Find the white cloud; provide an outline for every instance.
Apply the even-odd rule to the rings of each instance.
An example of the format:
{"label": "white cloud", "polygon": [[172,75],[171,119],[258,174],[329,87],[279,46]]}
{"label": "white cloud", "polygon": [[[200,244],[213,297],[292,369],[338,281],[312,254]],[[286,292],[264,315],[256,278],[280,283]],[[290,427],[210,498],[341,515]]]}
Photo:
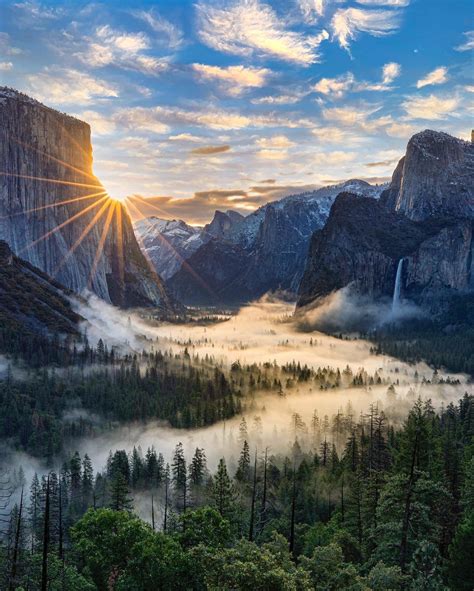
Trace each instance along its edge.
{"label": "white cloud", "polygon": [[407,7],[410,3],[410,0],[356,0],[358,4],[369,6],[381,6],[397,8]]}
{"label": "white cloud", "polygon": [[327,96],[331,96],[336,98],[340,98],[350,91],[358,92],[363,91],[387,91],[393,88],[390,84],[401,74],[401,66],[395,62],[391,62],[384,65],[382,69],[382,78],[381,82],[374,83],[370,82],[357,82],[353,74],[349,72],[336,78],[323,78],[311,88],[313,91]]}
{"label": "white cloud", "polygon": [[250,101],[254,104],[279,105],[296,104],[302,99],[304,95],[300,95],[296,94],[292,95],[286,94],[288,95],[283,94],[281,95],[271,95],[253,99]]}
{"label": "white cloud", "polygon": [[203,140],[203,138],[187,133],[180,133],[182,134],[173,135],[169,136],[168,139],[170,141],[187,142],[199,142]]}
{"label": "white cloud", "polygon": [[413,135],[417,130],[415,126],[408,124],[404,123],[400,123],[394,122],[386,127],[386,132],[389,136],[402,139],[407,139]]}
{"label": "white cloud", "polygon": [[221,89],[227,94],[231,96],[237,96],[251,88],[260,88],[264,86],[272,72],[266,68],[259,68],[239,66],[220,67],[196,63],[191,65],[198,78],[202,81],[216,80],[219,84]]}
{"label": "white cloud", "polygon": [[445,67],[439,67],[429,73],[423,78],[419,80],[416,85],[417,88],[422,88],[429,85],[438,85],[447,82],[448,78],[448,69]]}
{"label": "white cloud", "polygon": [[313,24],[317,21],[319,17],[323,16],[326,7],[330,0],[298,0],[298,4],[304,19],[307,24]]}
{"label": "white cloud", "polygon": [[330,95],[339,98],[343,96],[346,92],[352,88],[355,80],[353,74],[349,72],[337,78],[323,78],[311,88],[312,90],[323,95]]}
{"label": "white cloud", "polygon": [[328,152],[315,153],[312,157],[314,161],[317,165],[332,166],[338,165],[345,164],[352,161],[356,159],[357,154],[352,152],[340,151],[334,151]]}
{"label": "white cloud", "polygon": [[366,82],[361,82],[356,85],[355,90],[360,91],[388,91],[393,89],[393,85],[392,87],[391,84],[396,78],[400,76],[401,72],[401,65],[395,62],[391,62],[384,65],[382,69],[382,77],[381,81],[376,83]]}
{"label": "white cloud", "polygon": [[7,72],[7,71],[11,71],[13,68],[13,63],[11,62],[0,62],[0,71]]}
{"label": "white cloud", "polygon": [[273,115],[246,115],[237,111],[214,108],[187,110],[176,107],[166,107],[158,106],[153,108],[137,107],[126,109],[119,109],[114,115],[114,120],[119,124],[127,128],[166,134],[172,126],[183,125],[201,127],[217,130],[232,130],[249,128],[278,127],[296,128],[314,126],[310,120],[280,117]]}
{"label": "white cloud", "polygon": [[85,121],[91,126],[92,132],[95,135],[107,135],[114,132],[115,128],[114,122],[108,117],[104,116],[96,111],[91,110],[87,110],[77,114],[78,118]]}
{"label": "white cloud", "polygon": [[10,34],[4,32],[0,32],[0,54],[4,56],[8,56],[19,55],[23,53],[21,49],[13,46],[11,40]]}
{"label": "white cloud", "polygon": [[455,50],[462,52],[467,51],[474,49],[474,30],[470,30],[462,34],[464,35],[466,39],[464,43],[456,47],[455,46]]}
{"label": "white cloud", "polygon": [[368,142],[367,135],[355,128],[353,129],[348,129],[343,126],[341,127],[329,125],[330,126],[321,126],[311,129],[312,134],[325,145],[329,144],[334,145],[338,145],[345,148],[348,146],[358,146]]}
{"label": "white cloud", "polygon": [[269,149],[280,149],[284,148],[286,149],[294,146],[296,144],[284,135],[277,135],[279,136],[274,136],[266,138],[259,138],[256,143],[259,147]]}
{"label": "white cloud", "polygon": [[34,97],[49,104],[78,104],[76,105],[88,104],[92,101],[99,99],[118,97],[118,92],[116,87],[110,83],[91,76],[77,70],[55,67],[46,68],[38,74],[26,76],[27,86],[27,91],[32,93]]}
{"label": "white cloud", "polygon": [[400,15],[399,11],[382,10],[368,10],[357,8],[341,8],[336,11],[331,21],[331,29],[334,37],[339,43],[342,48],[349,50],[350,45],[350,41],[355,40],[360,32],[367,33],[373,36],[382,36],[390,34],[394,32],[398,29],[400,22]]}
{"label": "white cloud", "polygon": [[13,4],[15,8],[23,12],[22,22],[33,21],[31,22],[44,20],[55,20],[63,16],[65,11],[64,8],[47,6],[38,2],[33,0]]}
{"label": "white cloud", "polygon": [[268,160],[280,160],[285,159],[288,155],[287,150],[275,149],[262,149],[257,152],[257,157]]}
{"label": "white cloud", "polygon": [[168,58],[159,58],[145,54],[144,51],[149,50],[151,45],[149,38],[143,32],[133,33],[128,33],[112,29],[108,24],[96,28],[94,35],[84,39],[86,46],[74,55],[85,64],[94,68],[98,68],[112,65],[123,69],[137,71],[147,75],[157,76],[169,67]]}
{"label": "white cloud", "polygon": [[368,117],[380,110],[380,105],[365,105],[351,107],[350,106],[344,107],[340,107],[328,108],[323,110],[323,117],[327,120],[334,121],[346,126],[362,125],[366,125]]}
{"label": "white cloud", "polygon": [[171,49],[175,50],[181,48],[184,42],[183,32],[175,25],[152,10],[147,11],[143,10],[133,12],[133,15],[137,18],[142,20],[147,23],[150,28],[161,36],[161,37],[156,40],[165,44]]}
{"label": "white cloud", "polygon": [[248,56],[255,54],[275,58],[305,66],[318,62],[318,47],[322,41],[330,37],[325,29],[317,35],[308,36],[301,33],[288,30],[287,23],[279,19],[274,11],[269,5],[258,0],[233,0],[226,3],[218,2],[201,2],[197,4],[198,22],[198,31],[201,41],[210,47],[219,51],[237,55]]}
{"label": "white cloud", "polygon": [[383,71],[382,80],[383,84],[391,84],[396,78],[400,76],[401,72],[401,65],[395,62],[391,62],[383,65]]}
{"label": "white cloud", "polygon": [[450,115],[453,115],[459,104],[459,100],[455,97],[449,98],[441,98],[434,95],[430,95],[426,97],[420,97],[416,96],[410,97],[401,104],[407,115],[408,119],[440,120],[445,119]]}

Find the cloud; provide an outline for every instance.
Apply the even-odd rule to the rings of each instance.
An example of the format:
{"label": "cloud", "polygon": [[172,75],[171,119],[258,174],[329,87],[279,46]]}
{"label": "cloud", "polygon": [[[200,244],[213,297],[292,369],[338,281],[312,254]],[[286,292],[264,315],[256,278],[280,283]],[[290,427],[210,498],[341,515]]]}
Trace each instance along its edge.
{"label": "cloud", "polygon": [[324,13],[326,8],[329,3],[329,0],[298,0],[298,4],[301,12],[303,16],[305,22],[309,24],[314,24]]}
{"label": "cloud", "polygon": [[288,148],[292,147],[296,144],[290,140],[286,136],[282,135],[277,135],[279,136],[274,136],[266,138],[259,138],[256,143],[260,147],[270,149],[275,149]]}
{"label": "cloud", "polygon": [[399,151],[395,150],[383,150],[378,153],[374,156],[379,159],[376,161],[366,163],[363,165],[369,168],[384,167],[392,169],[400,159],[402,155]]}
{"label": "cloud", "polygon": [[356,83],[354,90],[359,91],[388,91],[393,89],[392,83],[401,73],[401,65],[395,62],[391,62],[384,65],[382,69],[382,76],[381,81],[377,83],[365,82]]}
{"label": "cloud", "polygon": [[395,62],[391,62],[383,65],[382,75],[383,73],[382,80],[383,84],[387,85],[392,83],[396,78],[400,76],[401,72],[401,65]]}
{"label": "cloud", "polygon": [[443,66],[437,68],[429,73],[423,78],[417,81],[416,87],[419,89],[429,85],[438,85],[447,82],[448,78],[448,69]]}
{"label": "cloud", "polygon": [[334,151],[330,152],[325,152],[315,153],[311,156],[315,164],[325,166],[333,166],[347,163],[355,160],[357,155],[356,153],[344,151]]}
{"label": "cloud", "polygon": [[455,48],[456,51],[458,51],[462,52],[467,51],[474,49],[474,29],[463,33],[466,39],[465,42]]}
{"label": "cloud", "polygon": [[337,78],[323,78],[311,88],[313,91],[324,95],[331,95],[337,98],[341,98],[354,84],[354,75],[349,72]]}
{"label": "cloud", "polygon": [[0,71],[7,72],[7,71],[11,71],[13,68],[13,63],[11,62],[0,62]]}
{"label": "cloud", "polygon": [[233,110],[226,110],[215,108],[187,110],[176,107],[168,107],[159,106],[150,108],[142,107],[136,107],[128,109],[120,109],[114,115],[114,120],[125,128],[136,129],[158,133],[165,133],[169,131],[171,126],[183,125],[209,128],[215,130],[236,130],[248,128],[279,127],[295,128],[312,126],[312,122],[308,120],[280,117],[272,115],[246,115]]}
{"label": "cloud", "polygon": [[317,35],[309,36],[299,32],[288,30],[286,22],[279,19],[274,11],[269,5],[258,0],[232,0],[225,2],[206,2],[202,1],[197,4],[198,24],[198,33],[202,42],[215,50],[236,55],[247,56],[255,55],[274,58],[304,66],[309,66],[319,60],[318,48],[321,42],[329,37],[328,33],[324,30]]}
{"label": "cloud", "polygon": [[115,130],[115,123],[110,118],[99,113],[91,110],[87,110],[77,114],[78,118],[87,122],[91,127],[93,135],[107,135],[113,133]]}
{"label": "cloud", "polygon": [[154,32],[158,33],[161,37],[157,38],[157,41],[164,44],[172,50],[176,50],[182,47],[184,43],[184,39],[183,32],[175,25],[154,11],[139,10],[132,13],[135,17],[145,22]]}
{"label": "cloud", "polygon": [[384,65],[382,69],[382,77],[381,82],[375,83],[362,81],[362,82],[357,81],[352,73],[348,72],[336,78],[323,78],[312,87],[312,91],[335,98],[341,98],[349,91],[355,92],[366,91],[387,91],[393,88],[390,84],[401,74],[401,66],[397,63],[391,62]]}
{"label": "cloud", "polygon": [[169,141],[188,142],[198,142],[202,141],[202,138],[188,133],[180,133],[182,134],[173,135],[169,136],[168,139]]}
{"label": "cloud", "polygon": [[368,140],[366,134],[361,132],[358,128],[348,129],[345,126],[339,127],[335,125],[324,126],[324,125],[311,129],[311,133],[324,145],[330,144],[335,145],[343,145],[344,147],[351,146],[358,146],[367,142]]}
{"label": "cloud", "polygon": [[220,67],[196,63],[191,66],[200,81],[204,82],[217,80],[223,92],[231,96],[238,96],[247,90],[253,88],[260,88],[264,86],[272,72],[266,68],[259,68],[239,66]]}
{"label": "cloud", "polygon": [[42,21],[51,21],[59,19],[66,13],[64,8],[48,6],[35,1],[24,1],[26,2],[15,3],[14,6],[20,13],[19,21],[24,24],[37,28]]}
{"label": "cloud", "polygon": [[127,70],[137,71],[147,75],[156,76],[169,68],[169,58],[151,56],[143,53],[151,48],[151,43],[147,35],[142,32],[134,33],[129,33],[112,29],[108,24],[96,28],[93,36],[86,37],[82,40],[85,45],[74,54],[80,61],[92,68],[100,68],[108,66],[113,66]]}
{"label": "cloud", "polygon": [[191,223],[198,224],[205,224],[211,220],[216,209],[223,210],[234,209],[246,214],[271,201],[290,195],[316,189],[317,185],[277,185],[272,178],[260,185],[252,186],[248,189],[237,188],[233,189],[212,189],[195,192],[192,197],[178,198],[167,196],[144,197],[139,196],[134,198],[133,194],[126,199],[137,207],[130,207],[130,213],[134,219],[139,219],[138,211],[145,217],[159,215],[171,219],[184,219]]}
{"label": "cloud", "polygon": [[4,56],[8,56],[19,55],[25,53],[21,49],[13,46],[11,40],[11,38],[9,34],[5,32],[0,32],[0,55]]}
{"label": "cloud", "polygon": [[455,97],[440,98],[434,95],[430,95],[426,97],[421,97],[415,96],[407,98],[408,99],[401,104],[407,115],[408,120],[409,119],[443,120],[454,113],[459,104],[459,99]]}
{"label": "cloud", "polygon": [[288,151],[283,149],[262,149],[257,152],[257,156],[264,159],[271,160],[280,160],[285,159],[288,155]]}
{"label": "cloud", "polygon": [[410,4],[410,0],[356,0],[358,4],[369,6],[381,6],[395,8],[401,8],[406,7]]}
{"label": "cloud", "polygon": [[268,105],[281,105],[296,104],[302,99],[304,95],[300,95],[296,94],[292,95],[288,94],[283,94],[281,95],[271,95],[253,99],[251,100],[252,104],[256,104],[257,105],[261,104]]}
{"label": "cloud", "polygon": [[351,127],[355,125],[363,126],[366,125],[368,117],[380,110],[380,105],[368,105],[364,104],[359,106],[349,107],[341,107],[327,108],[322,110],[323,117],[327,120],[335,121],[343,125]]}
{"label": "cloud", "polygon": [[118,97],[118,92],[116,87],[107,81],[101,80],[79,71],[67,68],[47,67],[37,74],[26,76],[27,86],[27,91],[32,93],[35,98],[48,104],[78,104],[76,105],[88,104],[92,101],[101,99]]}
{"label": "cloud", "polygon": [[415,126],[409,124],[403,123],[398,123],[394,122],[386,127],[385,131],[389,136],[408,140],[417,130]]}
{"label": "cloud", "polygon": [[331,21],[331,28],[333,36],[339,43],[341,47],[349,51],[350,46],[350,42],[356,39],[359,33],[366,33],[378,37],[394,33],[398,28],[400,24],[400,15],[398,11],[382,10],[368,10],[356,8],[341,8],[336,11]]}
{"label": "cloud", "polygon": [[228,145],[222,145],[220,146],[205,146],[194,149],[189,152],[193,155],[203,156],[212,155],[223,153],[230,151],[231,147]]}

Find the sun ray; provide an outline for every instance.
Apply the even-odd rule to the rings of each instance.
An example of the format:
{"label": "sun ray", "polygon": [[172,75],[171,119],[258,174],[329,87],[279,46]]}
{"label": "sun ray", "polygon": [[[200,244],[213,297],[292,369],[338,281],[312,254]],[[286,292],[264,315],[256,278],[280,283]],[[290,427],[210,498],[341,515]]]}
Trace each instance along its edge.
{"label": "sun ray", "polygon": [[9,135],[9,140],[10,140],[23,147],[34,151],[60,164],[69,169],[79,173],[93,179],[97,179],[94,175],[80,168],[74,166],[33,146],[18,139]]}
{"label": "sun ray", "polygon": [[[218,295],[200,276],[189,264],[163,235],[159,234],[160,239],[169,249],[173,251],[184,269],[188,271],[205,290],[215,299],[220,302],[221,300]],[[136,204],[127,199],[126,202],[127,206],[132,205],[138,213],[140,217],[144,215]],[[142,251],[148,256],[142,240],[141,238],[137,236],[137,240],[139,241]],[[148,221],[146,217],[143,217],[144,221],[152,228],[152,224]],[[151,260],[149,264],[153,264]]]}
{"label": "sun ray", "polygon": [[100,183],[92,184],[79,183],[71,181],[64,181],[56,179],[51,179],[42,177],[38,177],[30,175],[25,175],[14,173],[0,172],[0,176],[9,176],[19,178],[21,178],[43,182],[50,182],[50,183],[67,185],[98,189],[99,188],[103,188]]}
{"label": "sun ray", "polygon": [[[137,195],[133,195],[129,197],[126,197],[126,201],[131,202],[132,200],[136,200],[149,207],[150,207],[166,217],[170,215],[164,210],[163,210],[154,204],[149,202],[145,199]],[[139,215],[143,215],[142,211]]]}
{"label": "sun ray", "polygon": [[117,208],[118,204],[116,201],[111,201],[107,215],[99,242],[97,247],[96,252],[94,259],[89,277],[88,284],[89,289],[91,289],[97,270],[100,258],[102,254],[105,242],[106,241],[113,216]]}
{"label": "sun ray", "polygon": [[94,203],[88,206],[72,216],[57,226],[29,244],[19,251],[18,254],[20,254],[27,250],[31,248],[40,242],[48,238],[55,233],[67,225],[71,223],[98,205],[106,199],[110,199],[107,194]]}
{"label": "sun ray", "polygon": [[71,198],[66,200],[55,202],[50,204],[28,209],[23,211],[17,212],[2,216],[0,216],[0,219],[6,219],[17,216],[24,215],[35,212],[54,207],[56,207],[80,201],[91,199],[98,196],[106,195],[106,191],[102,189],[102,191],[94,193],[89,194],[84,196]]}
{"label": "sun ray", "polygon": [[52,273],[52,277],[56,277],[59,272],[75,251],[80,245],[84,239],[90,232],[95,225],[99,221],[100,217],[104,214],[106,209],[109,205],[110,197],[107,197],[107,201],[104,203],[100,209],[89,222],[73,245],[70,248],[62,260],[54,270]]}
{"label": "sun ray", "polygon": [[118,266],[119,278],[122,285],[124,282],[124,260],[123,237],[123,230],[122,209],[122,205],[117,203],[116,214],[116,232],[117,248]]}

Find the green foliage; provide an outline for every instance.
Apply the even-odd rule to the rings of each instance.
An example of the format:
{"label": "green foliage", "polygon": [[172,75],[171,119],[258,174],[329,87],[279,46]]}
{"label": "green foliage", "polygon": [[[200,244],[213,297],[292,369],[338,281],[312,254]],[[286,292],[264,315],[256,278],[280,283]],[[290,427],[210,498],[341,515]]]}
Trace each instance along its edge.
{"label": "green foliage", "polygon": [[449,579],[450,584],[453,591],[471,591],[474,587],[474,571],[473,567],[474,545],[474,508],[471,508],[465,517],[457,527],[452,543],[449,550],[450,560],[448,567]]}

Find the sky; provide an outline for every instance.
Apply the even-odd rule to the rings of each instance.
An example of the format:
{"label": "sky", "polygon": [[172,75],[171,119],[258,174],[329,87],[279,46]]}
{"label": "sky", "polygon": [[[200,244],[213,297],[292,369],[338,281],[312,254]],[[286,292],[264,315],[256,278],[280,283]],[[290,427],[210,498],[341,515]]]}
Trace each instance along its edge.
{"label": "sky", "polygon": [[112,197],[152,198],[146,212],[163,217],[179,217],[197,225],[209,221],[215,209],[235,209],[246,215],[270,199],[354,177],[382,183],[390,177],[412,134],[425,128],[436,129],[467,139],[473,126],[474,68],[474,10],[471,0],[189,0],[72,2],[0,1],[0,84],[17,88],[44,103],[87,121],[92,127],[94,170]]}

